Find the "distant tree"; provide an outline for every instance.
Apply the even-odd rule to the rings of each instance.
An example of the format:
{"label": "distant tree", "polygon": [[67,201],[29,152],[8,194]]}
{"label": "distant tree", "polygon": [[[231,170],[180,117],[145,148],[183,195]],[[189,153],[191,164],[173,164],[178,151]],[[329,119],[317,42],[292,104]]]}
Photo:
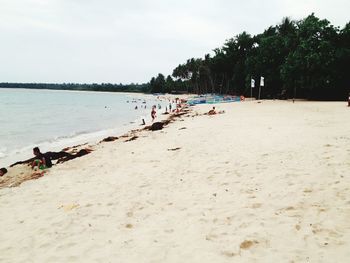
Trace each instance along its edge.
{"label": "distant tree", "polygon": [[350,23],[347,23],[344,28],[340,31],[339,36],[337,43],[335,55],[335,64],[334,69],[335,73],[335,84],[336,90],[335,90],[337,97],[342,98],[346,98],[350,90],[350,32]]}
{"label": "distant tree", "polygon": [[168,75],[165,81],[165,87],[164,91],[167,93],[171,93],[173,89],[174,91],[175,89],[175,83],[171,76],[169,75]]}
{"label": "distant tree", "polygon": [[155,78],[153,77],[150,82],[150,92],[153,93],[165,93],[166,91],[166,83],[165,78],[163,74],[159,73],[157,77]]}
{"label": "distant tree", "polygon": [[334,65],[335,61],[337,33],[337,29],[332,26],[328,20],[320,20],[312,14],[297,24],[298,29],[297,34],[297,45],[295,50],[289,53],[285,63],[281,69],[282,77],[286,84],[286,86],[294,86],[298,88],[302,96],[310,98],[317,98],[330,96],[335,83]]}
{"label": "distant tree", "polygon": [[[223,94],[250,95],[250,78],[256,79],[256,86],[260,85],[260,75],[265,77],[265,85],[262,91],[262,98],[272,98],[296,96],[302,98],[325,99],[343,99],[349,90],[350,46],[350,22],[341,31],[325,19],[321,20],[312,14],[302,20],[294,21],[287,17],[278,24],[267,28],[263,33],[252,36],[245,31],[224,42],[222,47],[214,49],[214,56],[206,55],[202,58],[190,58],[183,64],[178,65],[171,74],[177,80],[173,82],[167,78],[165,86],[167,91],[172,84],[172,90],[179,90],[184,89],[188,92],[203,93],[218,93]],[[156,82],[154,78],[149,85],[154,86]]]}

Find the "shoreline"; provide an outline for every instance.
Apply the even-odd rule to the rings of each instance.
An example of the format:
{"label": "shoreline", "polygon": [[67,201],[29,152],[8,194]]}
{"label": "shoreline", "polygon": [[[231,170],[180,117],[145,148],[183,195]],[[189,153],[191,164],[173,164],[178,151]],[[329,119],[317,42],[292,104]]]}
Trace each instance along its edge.
{"label": "shoreline", "polygon": [[[134,140],[124,137],[112,142],[99,144],[93,152],[83,157],[53,167],[48,174],[36,180],[27,181],[18,187],[0,189],[0,214],[4,230],[0,236],[0,253],[6,262],[35,261],[106,262],[114,259],[123,262],[227,262],[306,262],[345,262],[349,255],[350,231],[348,206],[350,178],[346,175],[350,168],[350,126],[346,121],[349,111],[343,103],[266,101],[260,102],[251,101],[227,104],[198,105],[162,130],[156,131],[141,131]],[[213,106],[225,113],[212,116],[204,115]]]}
{"label": "shoreline", "polygon": [[[71,147],[77,144],[89,144],[94,145],[107,136],[120,136],[129,131],[135,129],[138,127],[142,127],[141,124],[137,124],[135,119],[132,123],[124,124],[124,125],[112,128],[103,129],[98,131],[90,132],[85,132],[78,134],[70,136],[65,136],[29,145],[16,150],[20,156],[24,157],[26,155],[31,155],[32,148],[39,145],[39,148],[47,149],[50,151],[58,151],[64,148]],[[13,153],[1,159],[2,163],[8,163],[8,166],[17,161],[17,159],[22,157],[14,157],[17,155]]]}
{"label": "shoreline", "polygon": [[[74,154],[81,150],[87,150],[89,153],[96,150],[101,143],[106,143],[117,140],[121,138],[125,138],[125,143],[129,140],[134,140],[137,136],[138,133],[149,130],[153,123],[163,123],[165,127],[178,116],[184,115],[184,109],[186,113],[188,106],[182,105],[178,113],[172,113],[166,114],[157,112],[157,117],[154,122],[151,122],[150,117],[146,117],[145,121],[146,121],[145,125],[137,124],[136,120],[131,123],[124,125],[121,127],[109,129],[105,129],[100,131],[79,135],[72,138],[67,138],[67,140],[71,142],[64,143],[59,141],[51,142],[44,142],[48,145],[44,148],[50,150],[43,152],[58,153],[66,152],[70,154]],[[8,158],[8,160],[12,159],[6,167],[8,171],[7,176],[0,177],[0,188],[12,187],[16,187],[26,181],[39,178],[51,170],[51,168],[40,175],[30,169],[25,162],[34,156],[20,160],[16,160],[13,158]],[[34,145],[33,146],[29,146],[22,148],[28,150],[30,153]],[[163,100],[173,99],[174,98],[164,96]],[[42,148],[43,143],[35,144],[35,146],[39,145],[39,148]],[[182,100],[188,97],[186,96],[182,96]],[[53,162],[54,166],[58,164]],[[60,159],[52,161],[60,161]],[[161,126],[160,130],[164,128]],[[86,138],[87,135],[90,138]]]}
{"label": "shoreline", "polygon": [[[71,134],[67,134],[57,133],[60,135],[58,136],[46,134],[45,135],[40,142],[27,143],[21,142],[15,147],[11,147],[11,143],[5,143],[3,154],[0,159],[1,166],[8,166],[21,159],[26,159],[30,157],[33,147],[38,146],[47,151],[57,151],[75,144],[87,143],[94,144],[108,135],[121,135],[126,132],[137,127],[142,124],[141,117],[145,116],[146,122],[150,121],[149,111],[139,108],[138,112],[131,113],[130,119],[120,124],[113,124],[110,120],[110,125],[106,125],[106,123],[96,130],[85,130],[83,131],[76,128],[71,128]],[[134,94],[128,93],[113,93],[118,96],[122,94],[128,100],[130,100],[130,106],[126,104],[125,108],[130,107],[129,111],[134,111],[133,108],[136,104],[132,106],[131,99],[143,99],[151,103],[156,103],[152,101],[158,101],[163,107],[165,104],[165,99],[170,98],[172,95],[160,96],[161,101],[158,100],[156,95],[136,93]],[[18,90],[19,91],[24,89],[11,88],[10,91]],[[162,108],[159,113],[163,112],[165,108]],[[64,91],[58,90],[60,92],[66,92],[64,89]],[[48,90],[46,91],[50,92],[53,90]],[[27,89],[31,91],[33,89]],[[39,92],[41,90],[35,90]],[[103,126],[109,126],[104,128]],[[7,141],[11,142],[11,140]]]}

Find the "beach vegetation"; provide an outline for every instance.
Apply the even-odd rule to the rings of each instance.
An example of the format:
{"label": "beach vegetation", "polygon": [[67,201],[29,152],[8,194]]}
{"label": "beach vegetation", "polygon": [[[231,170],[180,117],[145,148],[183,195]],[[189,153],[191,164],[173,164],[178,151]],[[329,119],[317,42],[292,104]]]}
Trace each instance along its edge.
{"label": "beach vegetation", "polygon": [[[202,58],[190,58],[186,62],[175,67],[172,74],[174,81],[167,78],[167,84],[162,87],[152,85],[151,81],[150,90],[159,92],[174,91],[185,91],[199,94],[212,93],[250,96],[250,87],[252,78],[256,80],[256,87],[260,86],[260,77],[263,76],[265,81],[264,86],[261,90],[261,98],[297,98],[323,100],[345,100],[350,88],[350,82],[348,77],[348,69],[350,65],[350,23],[347,23],[343,29],[334,26],[326,19],[321,19],[312,14],[302,20],[296,21],[286,17],[277,25],[268,27],[263,33],[252,36],[245,31],[225,41],[221,47],[213,49],[213,55],[207,54]],[[254,88],[253,93],[254,98],[258,96],[258,89]]]}

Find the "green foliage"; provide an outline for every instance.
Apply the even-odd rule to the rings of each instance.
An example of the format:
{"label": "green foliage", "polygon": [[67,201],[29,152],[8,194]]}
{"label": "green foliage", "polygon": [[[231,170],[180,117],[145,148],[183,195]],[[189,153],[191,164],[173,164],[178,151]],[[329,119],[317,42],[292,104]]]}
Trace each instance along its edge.
{"label": "green foliage", "polygon": [[160,74],[157,74],[159,75],[155,78],[152,78],[150,82],[150,91],[153,93],[165,93],[165,89],[166,89],[165,85],[166,83],[164,75]]}
{"label": "green foliage", "polygon": [[[178,65],[173,71],[172,75],[178,81],[167,79],[166,83],[161,90],[166,92],[179,90],[196,93],[218,93],[250,96],[250,79],[255,78],[257,87],[261,76],[265,77],[265,85],[262,89],[262,98],[280,98],[296,96],[300,98],[333,100],[338,99],[343,100],[349,92],[350,84],[348,79],[350,63],[350,22],[341,31],[325,19],[321,20],[312,14],[302,20],[293,21],[285,17],[280,24],[270,27],[260,34],[252,36],[244,32],[226,41],[222,47],[214,49],[214,56],[205,55],[204,59],[198,58],[190,58],[183,64]],[[256,97],[258,89],[254,89],[254,94]]]}
{"label": "green foliage", "polygon": [[335,55],[337,47],[338,30],[331,25],[328,20],[320,20],[312,14],[297,24],[298,29],[297,34],[297,45],[295,49],[290,52],[285,63],[282,67],[281,74],[286,86],[290,87],[295,86],[300,89],[303,95],[310,98],[316,98],[322,94],[330,96],[332,92],[334,92],[335,77],[337,73],[334,71],[335,59]]}

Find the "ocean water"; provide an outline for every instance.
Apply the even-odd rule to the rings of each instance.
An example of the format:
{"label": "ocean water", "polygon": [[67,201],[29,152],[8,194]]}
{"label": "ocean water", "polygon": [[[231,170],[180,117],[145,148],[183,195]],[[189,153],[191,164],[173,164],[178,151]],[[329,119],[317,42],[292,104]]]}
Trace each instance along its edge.
{"label": "ocean water", "polygon": [[[151,95],[76,91],[31,90],[27,89],[0,89],[0,167],[9,165],[14,162],[32,157],[32,150],[33,146],[39,146],[43,152],[60,150],[65,147],[87,142],[93,143],[107,136],[114,135],[120,135],[131,129],[140,126],[142,117],[149,123],[151,106],[159,104],[163,106],[162,111],[164,111],[164,106],[168,104],[166,100],[161,101]],[[134,110],[137,105],[138,109]]]}

